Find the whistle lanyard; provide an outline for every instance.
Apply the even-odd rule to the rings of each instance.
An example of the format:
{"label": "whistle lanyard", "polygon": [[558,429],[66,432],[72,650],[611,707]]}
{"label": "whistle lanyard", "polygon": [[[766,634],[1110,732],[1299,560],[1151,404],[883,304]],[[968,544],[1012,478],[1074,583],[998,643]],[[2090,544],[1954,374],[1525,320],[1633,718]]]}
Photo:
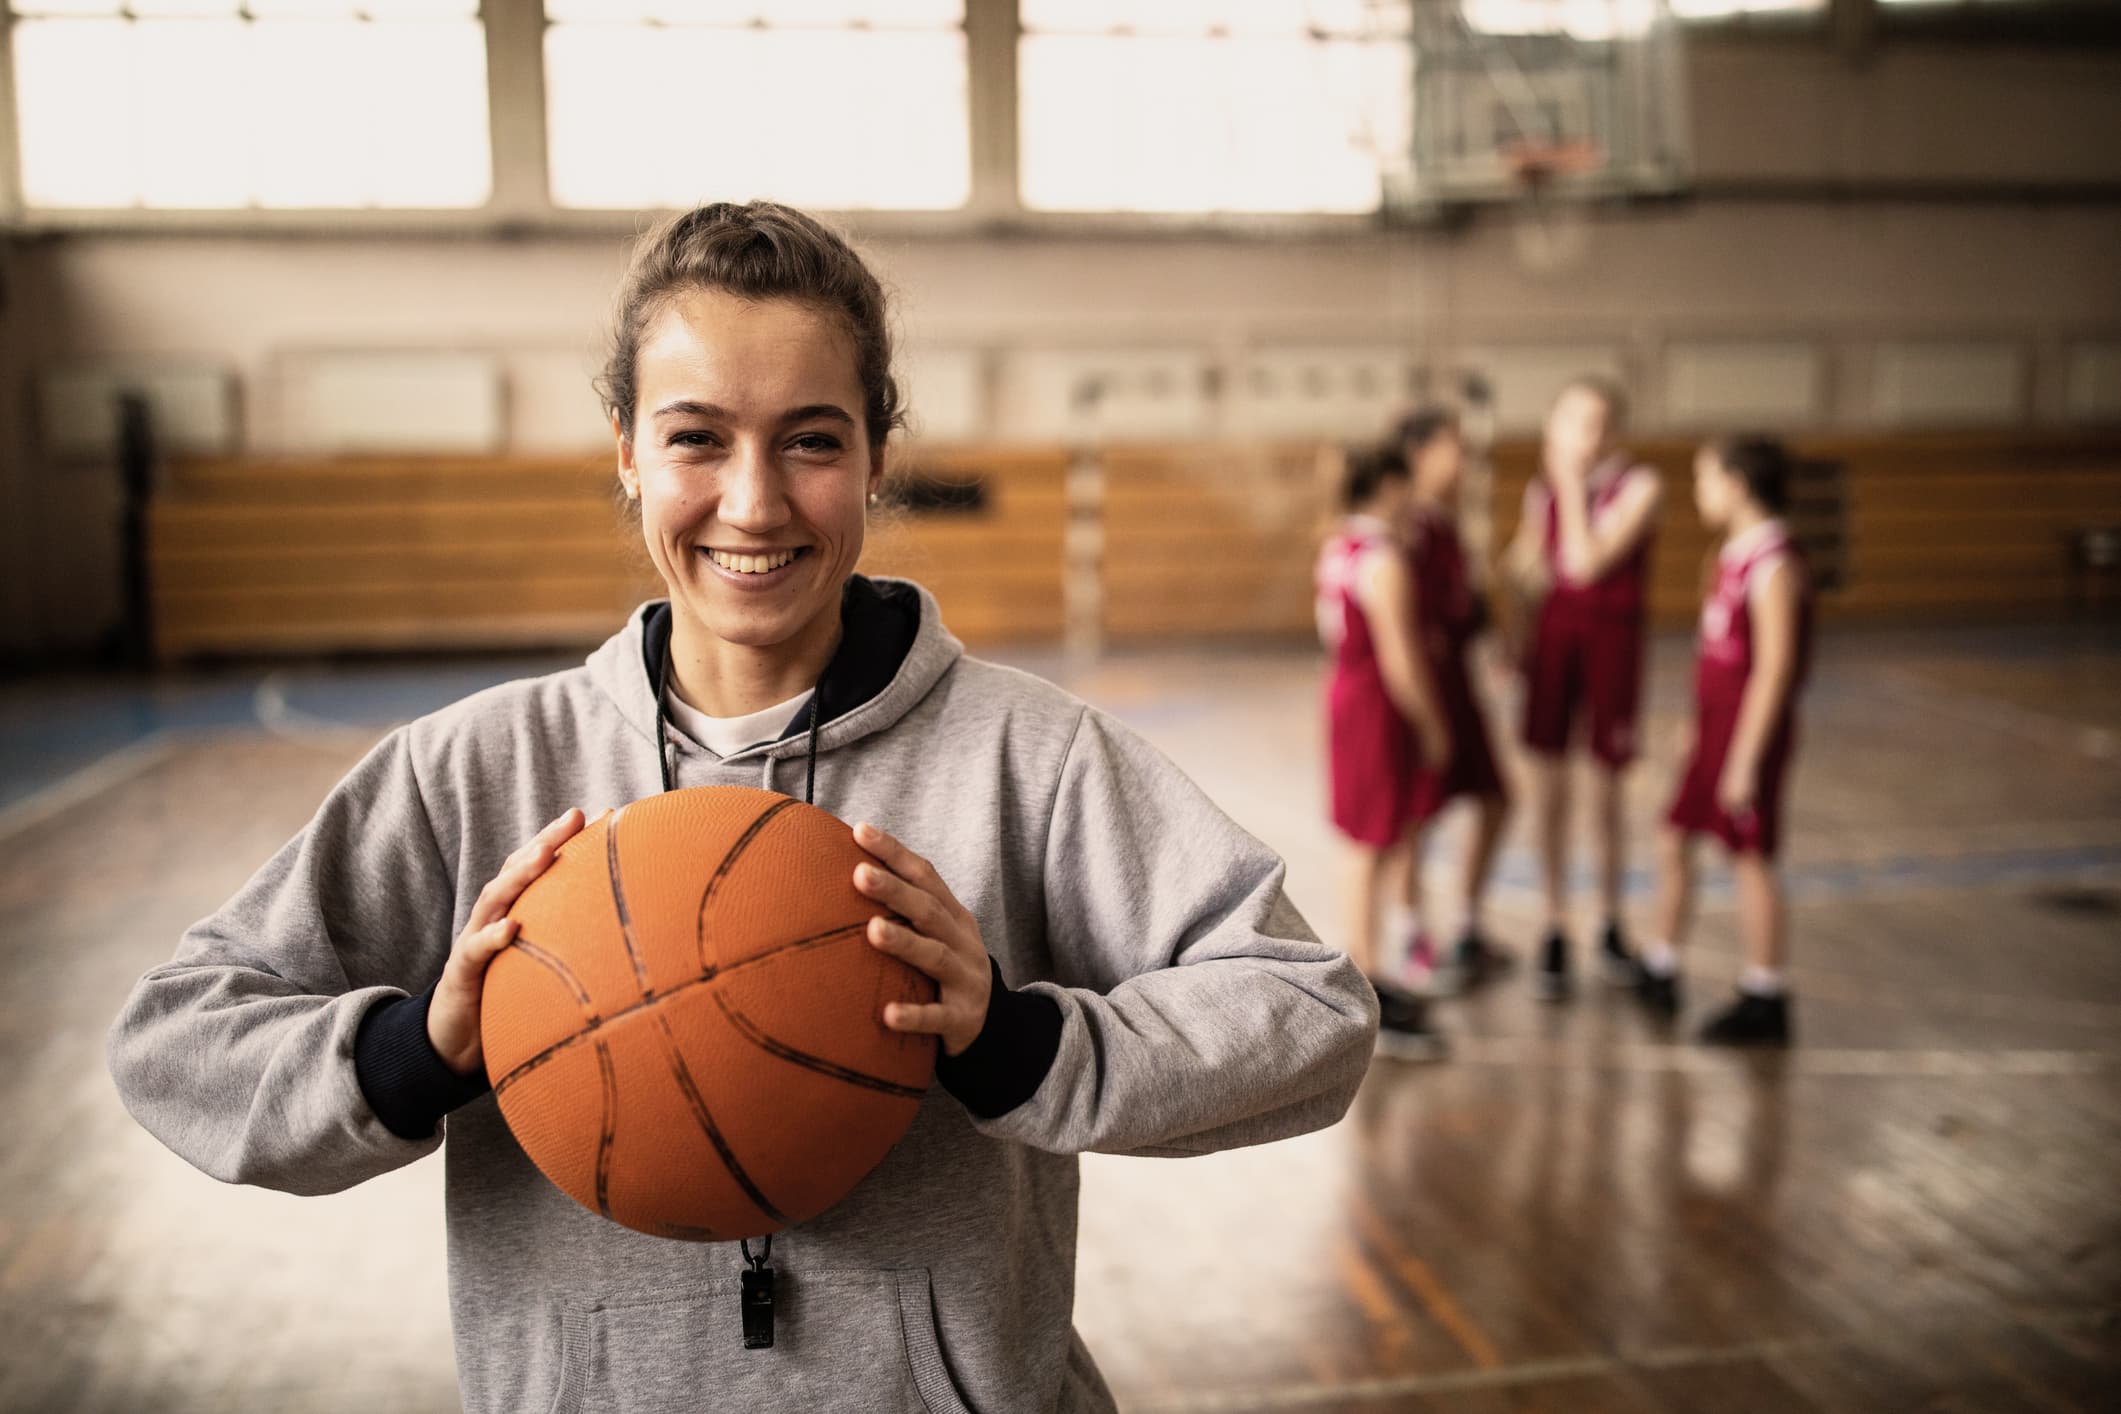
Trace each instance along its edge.
{"label": "whistle lanyard", "polygon": [[[661,787],[665,793],[675,789],[675,764],[676,746],[668,722],[666,704],[668,685],[668,650],[659,665],[656,698],[656,739]],[[804,803],[814,804],[819,728],[822,722],[826,678],[821,673],[806,710],[809,715],[806,730],[806,762]]]}
{"label": "whistle lanyard", "polygon": [[[744,1263],[740,1271],[740,1296],[742,1349],[769,1349],[774,1345],[775,1271],[771,1265],[772,1235],[763,1238],[761,1250],[754,1255],[747,1240],[739,1240]],[[675,745],[667,722],[666,701],[669,656],[667,650],[659,666],[656,699],[656,741],[662,790],[667,793],[675,788]],[[804,802],[814,803],[819,727],[823,717],[825,679],[822,674],[810,697],[807,737]]]}

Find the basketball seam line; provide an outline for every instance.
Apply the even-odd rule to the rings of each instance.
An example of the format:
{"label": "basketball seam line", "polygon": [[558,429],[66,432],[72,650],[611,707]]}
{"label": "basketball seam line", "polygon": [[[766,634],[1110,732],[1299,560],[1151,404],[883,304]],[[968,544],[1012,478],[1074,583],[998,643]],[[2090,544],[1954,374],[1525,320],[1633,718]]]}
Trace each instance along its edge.
{"label": "basketball seam line", "polygon": [[744,1169],[714,1120],[692,1077],[665,1018],[659,1015],[655,1018],[664,1042],[664,1051],[680,1089],[698,1125],[718,1154],[731,1175],[761,1211],[775,1222],[785,1226],[791,1220],[770,1202]]}
{"label": "basketball seam line", "polygon": [[545,966],[556,974],[570,990],[590,1020],[599,1019],[593,1000],[586,989],[562,960],[547,950],[519,934],[512,942],[524,955]]}
{"label": "basketball seam line", "polygon": [[598,1211],[607,1219],[611,1217],[609,1202],[609,1179],[616,1134],[616,1078],[608,1046],[600,1039],[596,1044],[602,1088],[602,1108],[596,1174],[596,1195]]}
{"label": "basketball seam line", "polygon": [[[552,1059],[560,1053],[596,1036],[603,1029],[654,1004],[727,975],[758,965],[789,952],[822,945],[856,936],[866,931],[866,921],[785,943],[725,967],[710,971],[658,993],[651,993],[636,1002],[608,1015],[600,1016],[585,1006],[586,1027],[549,1045],[518,1064],[494,1082],[496,1093],[507,1088],[529,1071]],[[523,941],[520,936],[509,946],[515,946]]]}
{"label": "basketball seam line", "polygon": [[618,847],[618,828],[626,809],[622,807],[611,819],[607,829],[607,865],[610,887],[625,946],[644,997],[650,993],[651,985],[645,965],[636,944],[632,922],[622,883]]}
{"label": "basketball seam line", "polygon": [[798,803],[791,798],[784,798],[762,812],[730,847],[705,888],[698,907],[696,929],[696,949],[702,969],[711,972],[714,965],[708,956],[705,938],[707,911],[719,886],[736,862],[766,825],[783,812]]}
{"label": "basketball seam line", "polygon": [[846,1067],[798,1049],[769,1035],[718,992],[712,994],[716,1003],[742,1036],[767,1053],[833,1078],[902,1097],[920,1098],[924,1091]]}

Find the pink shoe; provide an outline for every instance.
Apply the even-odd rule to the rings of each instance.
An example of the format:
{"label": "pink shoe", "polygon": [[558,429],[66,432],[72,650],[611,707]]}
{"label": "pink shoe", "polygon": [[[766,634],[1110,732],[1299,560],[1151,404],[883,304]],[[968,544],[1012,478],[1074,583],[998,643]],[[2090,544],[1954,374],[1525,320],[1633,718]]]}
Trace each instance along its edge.
{"label": "pink shoe", "polygon": [[1417,933],[1408,946],[1401,970],[1402,980],[1409,990],[1419,995],[1428,995],[1432,990],[1438,961],[1435,946],[1425,930]]}

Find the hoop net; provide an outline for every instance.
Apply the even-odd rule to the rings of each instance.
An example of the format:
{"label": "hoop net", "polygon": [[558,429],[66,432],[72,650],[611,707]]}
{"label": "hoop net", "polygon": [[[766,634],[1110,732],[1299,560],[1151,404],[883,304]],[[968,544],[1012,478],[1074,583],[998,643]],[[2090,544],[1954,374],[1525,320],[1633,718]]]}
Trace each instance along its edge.
{"label": "hoop net", "polygon": [[1515,244],[1521,264],[1538,274],[1552,273],[1578,264],[1589,246],[1589,196],[1579,188],[1581,180],[1602,170],[1607,159],[1600,145],[1588,139],[1544,140],[1521,139],[1505,145],[1500,153],[1517,189],[1514,223]]}

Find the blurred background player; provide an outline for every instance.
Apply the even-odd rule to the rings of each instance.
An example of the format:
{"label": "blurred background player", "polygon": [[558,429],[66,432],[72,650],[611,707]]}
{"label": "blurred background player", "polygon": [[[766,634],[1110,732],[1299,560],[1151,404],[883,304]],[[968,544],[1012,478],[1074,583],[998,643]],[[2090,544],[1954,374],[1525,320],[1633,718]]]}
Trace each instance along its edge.
{"label": "blurred background player", "polygon": [[1624,937],[1621,896],[1625,862],[1622,777],[1637,753],[1650,547],[1663,492],[1658,474],[1622,450],[1627,407],[1620,389],[1598,378],[1580,377],[1563,388],[1545,422],[1540,473],[1528,484],[1520,523],[1505,556],[1507,571],[1540,596],[1525,656],[1526,698],[1523,728],[1545,896],[1546,932],[1535,975],[1537,996],[1555,1002],[1572,991],[1572,963],[1568,929],[1568,753],[1582,723],[1593,765],[1593,821],[1599,852],[1602,969],[1615,985],[1633,986],[1639,976]]}
{"label": "blurred background player", "polygon": [[1797,697],[1808,672],[1812,605],[1805,567],[1781,517],[1787,503],[1791,459],[1779,442],[1758,436],[1714,442],[1697,453],[1693,496],[1703,523],[1721,535],[1700,620],[1692,740],[1661,841],[1657,934],[1642,949],[1640,996],[1664,1017],[1676,1016],[1681,1000],[1677,953],[1689,928],[1694,879],[1693,838],[1703,832],[1718,837],[1731,853],[1746,960],[1736,1001],[1707,1024],[1700,1039],[1721,1044],[1782,1044],[1789,1039],[1789,1008],[1784,979],[1788,948],[1786,911],[1775,866],[1786,780],[1795,746]]}
{"label": "blurred background player", "polygon": [[1378,944],[1378,918],[1384,911],[1396,945],[1415,942],[1416,928],[1408,904],[1418,863],[1414,786],[1417,765],[1451,758],[1450,733],[1430,671],[1416,647],[1415,626],[1420,612],[1399,529],[1412,497],[1407,463],[1395,446],[1364,448],[1347,458],[1340,488],[1343,518],[1321,549],[1315,572],[1316,614],[1321,638],[1332,659],[1326,692],[1331,819],[1350,846],[1344,906],[1351,955],[1380,995],[1379,1051],[1406,1059],[1431,1059],[1442,1050],[1421,998],[1387,980]]}
{"label": "blurred background player", "polygon": [[[1450,754],[1441,759],[1424,754],[1415,765],[1411,796],[1415,833],[1410,844],[1405,899],[1414,913],[1416,969],[1429,968],[1427,984],[1434,993],[1446,995],[1472,986],[1508,964],[1509,955],[1489,942],[1482,927],[1482,903],[1508,812],[1508,799],[1469,671],[1469,655],[1486,621],[1485,606],[1473,583],[1458,526],[1458,499],[1466,449],[1455,414],[1427,406],[1401,420],[1393,437],[1411,475],[1402,526],[1413,593],[1420,658],[1446,727]],[[1456,798],[1469,798],[1477,809],[1461,863],[1458,932],[1454,945],[1435,961],[1422,900],[1423,834],[1446,805]]]}

